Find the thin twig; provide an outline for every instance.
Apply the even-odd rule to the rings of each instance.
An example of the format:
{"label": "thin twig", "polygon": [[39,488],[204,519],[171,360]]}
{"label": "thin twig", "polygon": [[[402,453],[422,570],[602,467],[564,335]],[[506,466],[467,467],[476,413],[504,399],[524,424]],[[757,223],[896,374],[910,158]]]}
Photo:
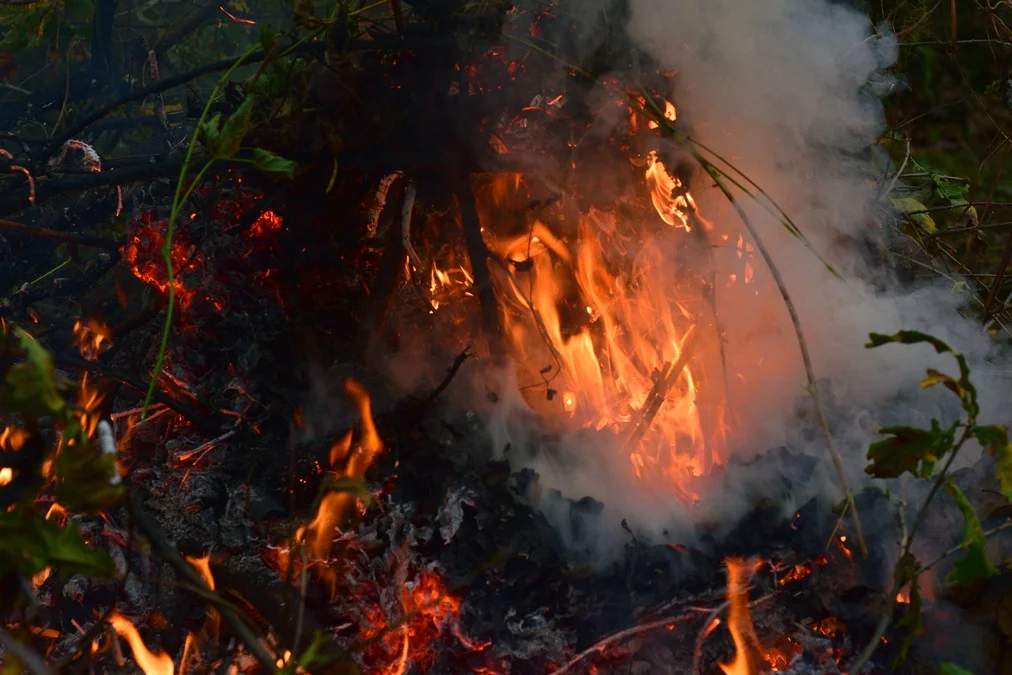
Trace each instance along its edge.
{"label": "thin twig", "polygon": [[917,513],[904,541],[900,556],[894,569],[892,587],[886,598],[886,605],[878,622],[875,633],[864,649],[847,670],[856,675],[860,675],[862,669],[872,658],[891,622],[896,602],[896,596],[909,580],[900,571],[900,566],[910,553],[915,535],[926,516],[928,508],[940,488],[944,484],[947,474],[960,450],[973,433],[975,426],[975,419],[971,418],[965,427],[960,439],[956,442],[950,455]]}
{"label": "thin twig", "polygon": [[578,654],[557,670],[552,671],[551,675],[562,675],[587,658],[602,651],[606,648],[627,638],[654,630],[667,627],[672,624],[692,618],[697,615],[690,613],[686,613],[678,616],[661,619],[638,625],[619,631],[608,636]]}
{"label": "thin twig", "polygon": [[426,409],[446,390],[464,363],[470,356],[470,346],[467,346],[456,358],[448,370],[447,374],[435,389],[426,396],[422,403],[422,408]]}
{"label": "thin twig", "polygon": [[829,452],[848,506],[852,514],[855,531],[862,555],[867,557],[867,547],[861,523],[852,492],[849,487],[842,459],[837,449],[829,427],[824,405],[817,383],[807,342],[796,307],[784,280],[769,251],[745,211],[723,181],[723,172],[696,152],[694,157],[710,175],[738,214],[753,240],[772,276],[784,301],[791,319],[800,349],[808,383],[808,387]]}
{"label": "thin twig", "polygon": [[910,158],[911,150],[911,143],[909,138],[907,138],[905,144],[905,155],[899,168],[886,188],[881,192],[881,197],[884,198],[889,196],[899,179],[902,175]]}
{"label": "thin twig", "polygon": [[710,627],[718,618],[723,611],[730,605],[730,601],[725,601],[713,609],[707,616],[698,634],[694,644],[693,659],[693,675],[698,675],[701,673],[702,649],[706,639],[710,632]]}
{"label": "thin twig", "polygon": [[63,232],[46,228],[36,227],[6,219],[0,217],[0,229],[31,237],[47,239],[105,250],[114,251],[119,250],[120,245],[113,240],[82,234]]}
{"label": "thin twig", "polygon": [[[967,544],[961,543],[944,552],[934,559],[920,567],[915,574],[919,575],[935,566],[947,558],[963,550]],[[987,539],[1004,531],[1012,528],[1012,519],[1005,523],[989,530],[983,532],[983,538]]]}

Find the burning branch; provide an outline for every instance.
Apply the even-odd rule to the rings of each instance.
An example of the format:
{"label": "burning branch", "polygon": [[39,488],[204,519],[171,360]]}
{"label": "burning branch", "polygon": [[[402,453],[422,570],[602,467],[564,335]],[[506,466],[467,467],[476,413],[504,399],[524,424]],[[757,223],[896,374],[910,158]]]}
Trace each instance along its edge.
{"label": "burning branch", "polygon": [[155,524],[132,499],[128,499],[128,505],[131,518],[138,529],[161,554],[164,558],[188,584],[217,609],[230,628],[269,673],[277,672],[277,657],[268,653],[260,639],[253,633],[246,621],[237,614],[232,604],[225,601],[216,592],[211,590],[199,572],[185,560]]}
{"label": "burning branch", "polygon": [[638,418],[632,423],[625,446],[626,452],[634,452],[661,408],[671,388],[676,382],[690,360],[698,339],[697,323],[694,323],[687,331],[680,346],[677,359],[673,362],[665,363],[661,370],[655,373],[655,383],[642,407]]}
{"label": "burning branch", "polygon": [[466,246],[483,318],[483,324],[491,353],[497,356],[501,355],[503,329],[488,263],[490,255],[483,238],[480,221],[474,196],[467,172],[455,174],[452,180],[453,190],[457,197],[463,227]]}

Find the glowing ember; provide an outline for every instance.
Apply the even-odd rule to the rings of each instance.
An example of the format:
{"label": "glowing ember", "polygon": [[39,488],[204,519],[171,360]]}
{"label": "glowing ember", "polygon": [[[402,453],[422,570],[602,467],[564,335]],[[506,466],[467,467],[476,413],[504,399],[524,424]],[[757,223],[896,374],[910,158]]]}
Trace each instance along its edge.
{"label": "glowing ember", "polygon": [[146,675],[173,675],[175,670],[172,658],[163,651],[151,652],[145,645],[133,623],[128,618],[114,611],[109,617],[109,621],[116,633],[128,642],[138,665]]}
{"label": "glowing ember", "polygon": [[[459,624],[460,600],[447,593],[441,580],[431,572],[423,571],[414,583],[402,582],[399,589],[400,616],[389,617],[377,606],[366,610],[366,625],[362,636],[368,641],[376,641],[371,650],[369,661],[389,663],[370,670],[373,675],[401,675],[413,668],[421,672],[428,672],[437,657],[435,647],[447,635],[451,635],[469,651],[482,651],[490,643],[476,642],[465,635]],[[406,576],[406,562],[402,560],[399,577]]]}
{"label": "glowing ember", "polygon": [[[167,272],[161,250],[164,240],[164,231],[167,225],[165,221],[156,221],[150,213],[144,213],[139,224],[122,250],[123,258],[136,278],[164,293],[168,292]],[[177,301],[181,307],[186,308],[191,305],[196,296],[195,292],[185,287],[180,277],[183,270],[193,263],[195,258],[199,257],[193,247],[181,243],[181,237],[176,234],[171,249],[171,256],[174,273],[174,288]]]}

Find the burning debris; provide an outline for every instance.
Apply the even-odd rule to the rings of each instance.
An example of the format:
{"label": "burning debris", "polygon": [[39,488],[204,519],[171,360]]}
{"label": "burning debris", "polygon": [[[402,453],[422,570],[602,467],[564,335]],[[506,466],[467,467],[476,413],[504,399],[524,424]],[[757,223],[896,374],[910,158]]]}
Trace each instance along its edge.
{"label": "burning debris", "polygon": [[[947,463],[911,521],[916,487],[902,482],[903,503],[876,486],[851,496],[841,461],[834,479],[810,450],[828,438],[850,451],[868,436],[850,428],[856,412],[816,380],[804,336],[817,322],[809,304],[792,302],[777,265],[822,246],[841,216],[811,239],[786,214],[781,199],[811,216],[822,212],[795,194],[794,161],[844,214],[841,195],[862,202],[846,167],[829,178],[810,167],[808,141],[763,156],[767,120],[708,121],[699,78],[714,66],[695,42],[685,42],[685,72],[662,45],[645,50],[630,40],[625,19],[590,46],[579,33],[595,22],[559,5],[444,9],[396,2],[320,16],[300,6],[290,35],[263,30],[256,73],[240,86],[224,82],[190,120],[177,120],[157,63],[169,64],[157,42],[143,50],[154,86],[123,103],[154,99],[159,146],[186,157],[166,182],[126,173],[86,126],[50,134],[48,161],[28,165],[1,148],[10,170],[27,176],[34,217],[52,224],[74,209],[53,182],[63,172],[87,175],[97,221],[123,219],[107,241],[47,228],[43,243],[66,246],[70,255],[3,304],[4,427],[0,435],[0,526],[21,548],[0,547],[3,666],[39,671],[139,669],[147,675],[274,672],[403,675],[418,673],[667,673],[718,674],[882,672],[918,668],[920,617],[936,622],[954,602],[928,573],[962,551],[957,571],[975,584],[1004,581],[982,543],[1006,526],[1008,487],[985,468],[1008,459],[1007,431],[975,422],[981,409],[962,354],[957,378],[932,369],[926,381],[955,392],[968,419],[947,430],[897,426],[869,453],[876,478],[924,478],[972,436],[993,454],[959,473]],[[767,428],[806,375],[812,399],[790,423],[796,447],[769,449]],[[867,61],[849,75],[862,88],[878,69],[878,48],[859,19],[842,10],[837,19]],[[819,288],[843,274],[816,254],[788,272]],[[63,249],[32,241],[17,254],[53,261]],[[947,344],[902,333],[872,342],[928,342],[942,355]],[[776,33],[794,18],[746,13]],[[957,545],[945,524],[958,516],[969,534]],[[261,24],[220,7],[231,28]],[[748,176],[768,169],[775,185],[769,194]],[[317,24],[333,32],[325,41],[296,34]],[[634,0],[631,31],[651,35]],[[943,484],[954,505],[927,506]],[[830,132],[845,137],[855,123],[829,120]],[[266,149],[306,147],[291,160]],[[163,314],[171,296],[181,310],[174,319]],[[744,207],[728,186],[756,199]]]}

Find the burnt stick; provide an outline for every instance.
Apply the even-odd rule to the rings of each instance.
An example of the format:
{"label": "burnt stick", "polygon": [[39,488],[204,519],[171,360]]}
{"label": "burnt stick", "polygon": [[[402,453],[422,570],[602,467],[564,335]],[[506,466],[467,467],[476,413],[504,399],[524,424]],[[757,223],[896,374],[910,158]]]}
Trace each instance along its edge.
{"label": "burnt stick", "polygon": [[58,231],[46,228],[36,227],[2,218],[0,218],[0,228],[12,232],[25,236],[48,239],[62,242],[66,242],[88,247],[114,251],[119,250],[119,244],[113,240],[82,234]]}
{"label": "burnt stick", "polygon": [[246,646],[268,672],[277,672],[276,659],[266,652],[260,641],[247,624],[221,596],[209,588],[196,569],[186,562],[155,523],[134,501],[132,497],[128,497],[127,504],[131,519],[138,530],[161,554],[183,579],[200,591],[200,595],[216,608],[229,627]]}
{"label": "burnt stick", "polygon": [[495,359],[503,355],[503,328],[489,268],[489,252],[482,237],[480,220],[468,173],[459,171],[452,176],[453,190],[457,197],[463,228],[465,242],[483,318],[483,325],[490,351]]}
{"label": "burnt stick", "polygon": [[[193,408],[189,405],[156,389],[153,398],[157,402],[161,403],[189,420],[204,433],[211,437],[219,436],[224,425],[224,420],[211,417]],[[147,383],[139,381],[127,375],[113,371],[106,367],[94,362],[78,357],[54,352],[54,359],[57,365],[61,367],[87,370],[120,383],[142,393],[146,392],[148,387]]]}

